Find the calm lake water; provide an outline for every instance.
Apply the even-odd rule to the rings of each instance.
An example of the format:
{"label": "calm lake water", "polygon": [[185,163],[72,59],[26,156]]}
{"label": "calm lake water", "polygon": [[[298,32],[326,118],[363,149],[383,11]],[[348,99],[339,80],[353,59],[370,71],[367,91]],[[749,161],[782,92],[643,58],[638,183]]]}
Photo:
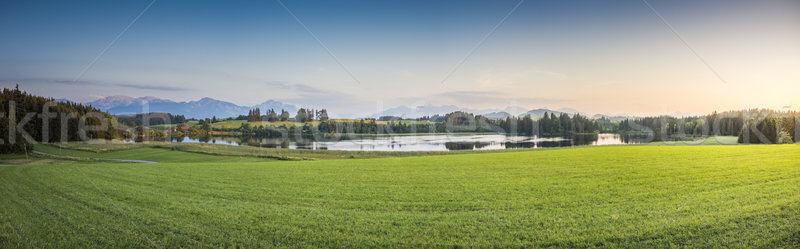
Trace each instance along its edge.
{"label": "calm lake water", "polygon": [[206,143],[253,146],[273,148],[328,150],[363,151],[436,151],[459,150],[481,150],[523,148],[539,148],[556,147],[613,145],[641,143],[644,141],[614,134],[580,135],[567,138],[561,137],[550,138],[523,136],[509,136],[497,134],[493,135],[425,135],[403,136],[369,136],[336,141],[294,141],[275,139],[247,139],[243,142],[241,137],[213,137],[208,139],[172,138],[172,142],[197,143]]}

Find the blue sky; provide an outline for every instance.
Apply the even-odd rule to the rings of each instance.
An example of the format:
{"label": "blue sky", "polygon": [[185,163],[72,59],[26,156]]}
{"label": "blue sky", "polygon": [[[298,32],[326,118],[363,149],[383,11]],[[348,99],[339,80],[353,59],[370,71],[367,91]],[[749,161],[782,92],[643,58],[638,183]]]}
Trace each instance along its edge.
{"label": "blue sky", "polygon": [[[109,95],[154,96],[183,101],[211,97],[240,104],[255,104],[271,98],[310,107],[327,107],[341,113],[370,113],[382,107],[452,104],[476,109],[503,108],[507,106],[569,108],[598,113],[634,113],[705,112],[753,107],[779,108],[786,105],[800,106],[800,73],[800,4],[796,1],[521,1],[299,1],[157,1],[147,8],[153,1],[4,1],[0,1],[0,83],[5,88],[19,83],[23,89],[42,95],[86,101]],[[664,23],[645,3],[649,3],[668,23]]]}

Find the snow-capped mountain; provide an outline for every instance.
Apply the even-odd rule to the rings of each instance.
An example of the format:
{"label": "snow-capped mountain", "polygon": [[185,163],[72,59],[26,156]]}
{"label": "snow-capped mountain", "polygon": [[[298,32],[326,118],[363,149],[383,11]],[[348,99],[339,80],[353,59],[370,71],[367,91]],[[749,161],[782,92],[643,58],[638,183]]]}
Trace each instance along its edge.
{"label": "snow-capped mountain", "polygon": [[296,112],[297,106],[282,103],[278,101],[268,100],[260,104],[253,106],[241,106],[230,102],[222,101],[206,97],[196,101],[178,102],[166,99],[149,96],[135,98],[127,96],[118,95],[105,97],[91,102],[85,103],[115,115],[122,114],[135,114],[153,112],[161,112],[179,115],[183,115],[189,118],[209,118],[215,116],[218,118],[233,117],[240,115],[246,115],[250,109],[259,108],[264,112],[269,109],[275,109],[277,112],[283,109],[291,113]]}

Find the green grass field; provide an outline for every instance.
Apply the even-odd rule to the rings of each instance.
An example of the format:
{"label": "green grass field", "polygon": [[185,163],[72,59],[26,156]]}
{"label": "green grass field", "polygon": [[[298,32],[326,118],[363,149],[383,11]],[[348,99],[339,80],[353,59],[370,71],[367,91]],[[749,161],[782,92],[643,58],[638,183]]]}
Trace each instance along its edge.
{"label": "green grass field", "polygon": [[[481,153],[497,153],[502,151],[422,151],[405,152],[377,151],[345,151],[323,150],[300,150],[229,145],[196,143],[176,143],[151,142],[143,144],[119,143],[58,143],[47,145],[38,145],[34,148],[39,151],[52,154],[86,158],[109,158],[156,161],[161,162],[188,162],[208,160],[218,161],[212,156],[224,156],[219,159],[231,158],[238,158],[242,160],[250,160],[255,158],[279,160],[318,160],[398,157]],[[527,149],[508,150],[511,151],[521,151]],[[153,158],[158,155],[163,158]]]}
{"label": "green grass field", "polygon": [[656,146],[674,146],[697,145],[738,145],[738,137],[734,136],[712,136],[710,137],[704,138],[691,141],[680,141],[658,142],[652,142],[643,145]]}
{"label": "green grass field", "polygon": [[[40,158],[27,161],[21,155],[0,156],[0,238],[0,248],[111,248],[130,247],[183,248],[358,247],[437,247],[676,248],[800,248],[800,145],[696,146],[616,146],[515,152],[303,161],[283,161],[254,157],[248,152],[226,152],[226,157],[159,146],[118,146],[98,153],[79,146],[60,149],[62,154],[90,157],[152,159],[161,163],[151,164],[75,161]],[[37,146],[37,150],[59,153],[58,147]]]}

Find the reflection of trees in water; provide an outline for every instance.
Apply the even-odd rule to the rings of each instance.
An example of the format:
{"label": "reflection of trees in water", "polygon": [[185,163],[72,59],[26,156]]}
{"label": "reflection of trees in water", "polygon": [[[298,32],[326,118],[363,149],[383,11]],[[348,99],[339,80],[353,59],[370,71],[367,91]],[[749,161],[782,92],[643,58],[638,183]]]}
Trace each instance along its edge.
{"label": "reflection of trees in water", "polygon": [[476,142],[475,144],[475,148],[478,149],[484,148],[485,147],[489,145],[490,145],[490,143],[484,142]]}
{"label": "reflection of trees in water", "polygon": [[250,137],[248,138],[242,138],[242,142],[239,144],[243,144],[249,146],[269,148],[289,148],[290,142],[288,139],[263,139]]}
{"label": "reflection of trees in water", "polygon": [[446,149],[451,150],[469,150],[480,149],[490,145],[490,143],[484,142],[446,142],[445,145]]}
{"label": "reflection of trees in water", "polygon": [[644,134],[620,134],[621,139],[624,144],[634,144],[647,143],[653,141],[653,138],[651,133],[650,135]]}
{"label": "reflection of trees in water", "polygon": [[[153,139],[151,138],[147,141],[166,141],[183,142],[216,143],[217,141],[241,145],[269,148],[289,148],[306,149],[327,150],[328,148],[322,144],[327,142],[344,141],[350,140],[358,142],[373,139],[385,139],[384,137],[362,136],[348,136],[326,137],[322,139],[316,140],[312,137],[259,138],[252,136],[226,136],[189,136],[190,140],[187,141],[186,137],[178,137]],[[531,140],[520,142],[499,142],[506,149],[523,148],[539,148],[564,147],[588,145],[592,145],[600,141],[608,142],[608,135],[598,134],[584,134],[580,135],[572,135],[564,137],[557,137],[553,140],[542,141],[535,137]],[[445,142],[444,145],[447,150],[468,150],[485,149],[491,145],[498,142],[489,142],[485,141],[480,142],[470,141],[468,142]],[[625,144],[636,143],[644,143],[648,142],[648,135],[641,135],[619,134],[612,137]],[[406,145],[401,142],[397,143],[393,142],[388,146],[390,150],[401,150]],[[435,146],[442,143],[436,139],[430,140],[426,139],[424,143]],[[368,148],[362,146],[361,150],[370,150],[375,148],[375,146]],[[142,138],[137,138],[135,142],[143,142]],[[420,141],[411,139],[407,141]]]}
{"label": "reflection of trees in water", "polygon": [[313,144],[315,143],[305,140],[307,141],[300,140],[302,141],[296,141],[295,144],[297,148],[304,149],[313,149]]}
{"label": "reflection of trees in water", "polygon": [[283,141],[266,141],[258,143],[253,143],[255,144],[250,146],[252,146],[268,148],[289,148],[290,143],[287,139]]}
{"label": "reflection of trees in water", "polygon": [[473,150],[475,147],[474,143],[467,143],[451,142],[447,142],[446,141],[445,146],[448,150]]}
{"label": "reflection of trees in water", "polygon": [[573,146],[573,144],[571,140],[561,140],[557,141],[542,141],[537,143],[537,147],[542,148],[562,147],[568,147]]}
{"label": "reflection of trees in water", "polygon": [[506,143],[506,148],[537,148],[544,147],[542,148],[561,147],[579,146],[586,145],[591,145],[598,141],[600,135],[596,134],[574,134],[570,135],[561,137],[549,137],[552,138],[563,138],[563,140],[549,141],[524,142],[516,143]]}
{"label": "reflection of trees in water", "polygon": [[517,148],[533,148],[535,147],[535,143],[533,142],[505,142],[504,145],[504,147],[508,149]]}
{"label": "reflection of trees in water", "polygon": [[294,148],[299,149],[327,150],[328,148],[326,146],[322,146],[313,140],[311,139],[301,139],[293,141],[289,139],[268,139],[249,138],[251,139],[243,140],[242,144],[250,146],[268,148],[289,148],[294,142]]}
{"label": "reflection of trees in water", "polygon": [[573,140],[572,141],[572,146],[590,145],[598,141],[599,137],[598,134],[581,134],[579,135],[572,135],[566,138]]}
{"label": "reflection of trees in water", "polygon": [[589,134],[587,135],[575,135],[571,136],[566,139],[562,140],[546,141],[538,141],[530,142],[532,141],[520,142],[505,142],[503,146],[507,149],[522,148],[542,148],[565,147],[585,145],[590,145],[598,140],[598,135],[594,134]]}
{"label": "reflection of trees in water", "polygon": [[190,137],[190,138],[195,139],[196,139],[200,142],[204,143],[208,143],[211,139],[211,136],[207,135],[203,135],[205,136],[199,136],[195,138]]}

